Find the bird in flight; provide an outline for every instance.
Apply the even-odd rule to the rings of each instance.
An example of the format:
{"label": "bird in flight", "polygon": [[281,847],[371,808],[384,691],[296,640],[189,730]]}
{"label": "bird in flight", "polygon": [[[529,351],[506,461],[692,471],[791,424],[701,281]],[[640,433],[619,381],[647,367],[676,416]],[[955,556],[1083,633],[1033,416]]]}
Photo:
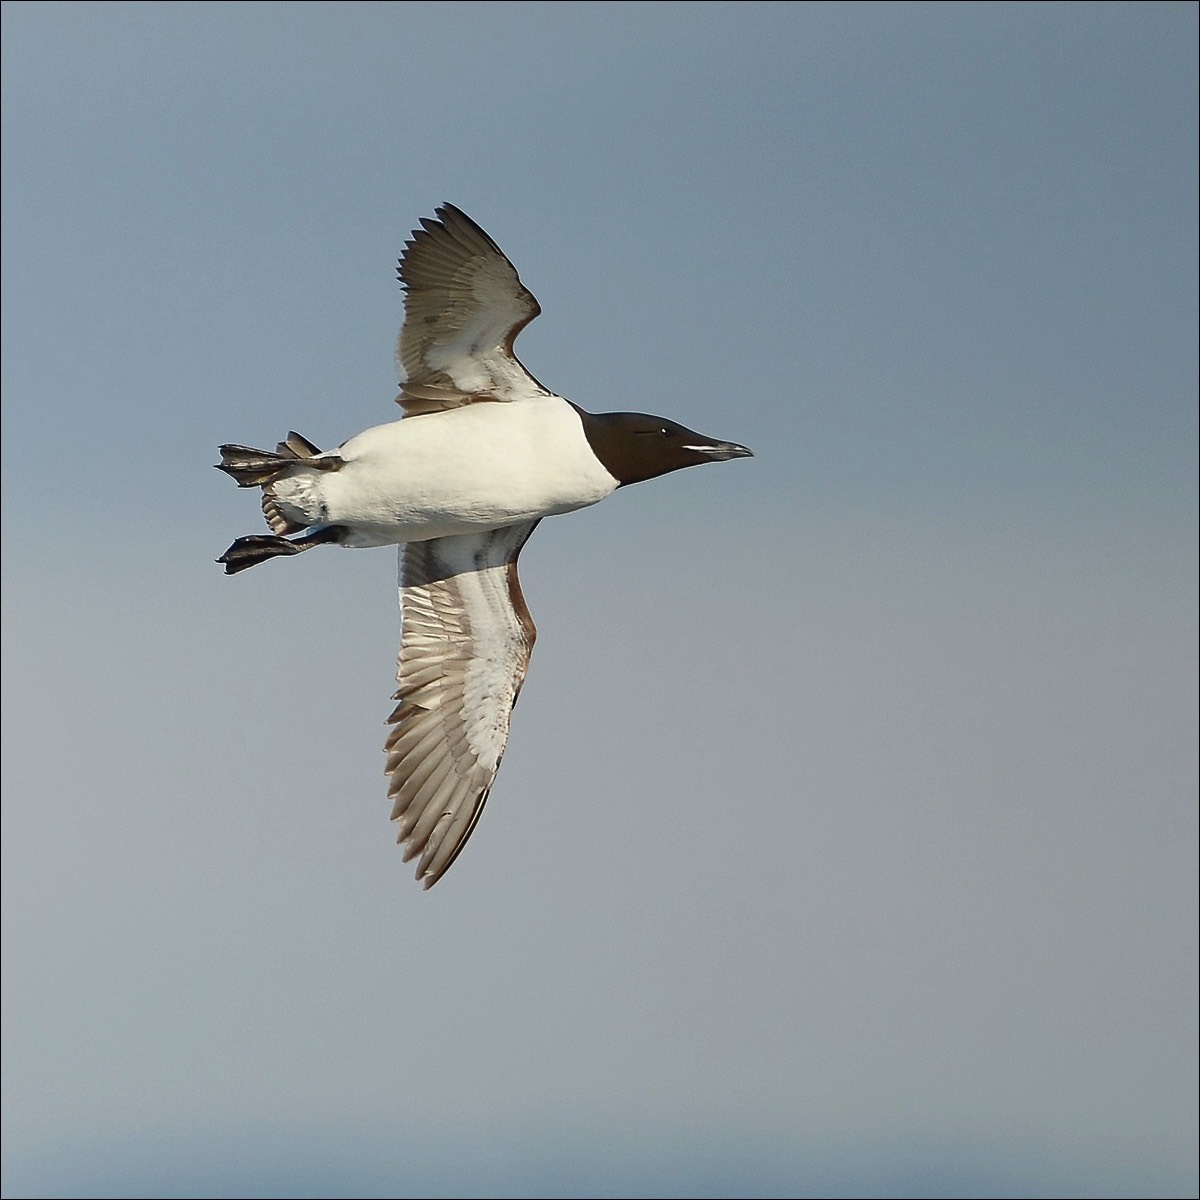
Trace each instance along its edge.
{"label": "bird in flight", "polygon": [[511,714],[527,671],[536,632],[516,574],[518,554],[541,519],[592,505],[624,486],[699,464],[752,456],[745,446],[699,434],[666,418],[631,412],[591,414],[540,384],[518,360],[512,347],[519,332],[540,313],[540,306],[496,243],[460,209],[445,203],[413,233],[400,258],[398,275],[405,292],[405,317],[398,341],[402,419],[370,428],[326,453],[293,431],[271,452],[236,444],[221,445],[219,467],[241,487],[261,487],[262,509],[271,533],[239,537],[218,560],[230,576],[271,557],[292,556],[324,543],[353,548],[398,545],[401,631],[396,690],[385,747],[388,792],[405,862],[419,856],[416,878],[429,889],[454,862],[479,820],[507,744]]}

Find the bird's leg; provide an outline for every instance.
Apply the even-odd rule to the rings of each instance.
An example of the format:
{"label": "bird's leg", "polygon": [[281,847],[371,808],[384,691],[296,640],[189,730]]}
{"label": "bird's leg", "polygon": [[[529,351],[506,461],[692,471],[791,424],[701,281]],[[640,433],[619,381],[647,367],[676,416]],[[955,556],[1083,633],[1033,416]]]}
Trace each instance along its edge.
{"label": "bird's leg", "polygon": [[273,557],[295,555],[320,544],[337,543],[344,531],[340,525],[321,526],[305,535],[290,539],[273,534],[249,535],[238,538],[216,562],[225,566],[225,574],[231,575]]}

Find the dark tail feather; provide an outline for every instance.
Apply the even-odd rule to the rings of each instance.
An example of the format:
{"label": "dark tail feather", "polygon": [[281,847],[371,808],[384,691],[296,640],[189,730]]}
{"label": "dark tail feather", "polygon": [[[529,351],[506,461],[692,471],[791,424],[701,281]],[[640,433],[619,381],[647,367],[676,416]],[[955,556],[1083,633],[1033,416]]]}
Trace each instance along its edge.
{"label": "dark tail feather", "polygon": [[305,459],[320,455],[322,453],[318,447],[306,438],[294,431],[289,431],[286,439],[277,445],[277,453],[282,456],[289,456],[296,459]]}
{"label": "dark tail feather", "polygon": [[[273,533],[280,535],[296,534],[306,528],[304,524],[290,518],[285,513],[273,495],[271,485],[264,487],[261,505],[264,516]],[[280,457],[303,461],[310,460],[322,453],[315,444],[294,431],[289,431],[287,438],[277,444],[276,452]]]}

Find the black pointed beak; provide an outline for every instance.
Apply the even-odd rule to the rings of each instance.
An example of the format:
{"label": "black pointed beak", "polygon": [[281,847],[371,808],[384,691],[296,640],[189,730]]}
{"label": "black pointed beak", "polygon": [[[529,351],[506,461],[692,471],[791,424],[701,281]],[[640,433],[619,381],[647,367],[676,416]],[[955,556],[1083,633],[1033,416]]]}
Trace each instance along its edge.
{"label": "black pointed beak", "polygon": [[730,442],[709,442],[687,447],[703,455],[712,461],[724,461],[738,458],[753,457],[753,452],[745,446]]}

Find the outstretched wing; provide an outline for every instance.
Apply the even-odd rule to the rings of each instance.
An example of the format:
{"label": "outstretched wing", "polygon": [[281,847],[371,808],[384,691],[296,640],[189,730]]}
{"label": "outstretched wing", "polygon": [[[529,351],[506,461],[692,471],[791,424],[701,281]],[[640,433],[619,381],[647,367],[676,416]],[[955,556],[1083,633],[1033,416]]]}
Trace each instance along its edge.
{"label": "outstretched wing", "polygon": [[397,359],[404,378],[397,401],[410,414],[441,410],[479,401],[514,401],[549,393],[525,369],[512,350],[519,331],[539,314],[540,306],[503,253],[485,231],[453,205],[446,204],[436,209],[437,220],[425,218],[406,244],[397,273],[406,291],[404,323],[398,339]]}
{"label": "outstretched wing", "polygon": [[482,533],[411,542],[400,547],[400,594],[402,634],[397,673],[397,706],[389,718],[392,728],[385,745],[393,821],[398,821],[405,862],[420,854],[416,877],[428,888],[438,881],[455,859],[476,825],[501,762],[508,736],[510,716],[525,676],[536,633],[517,578],[517,557],[538,521],[529,521]]}

